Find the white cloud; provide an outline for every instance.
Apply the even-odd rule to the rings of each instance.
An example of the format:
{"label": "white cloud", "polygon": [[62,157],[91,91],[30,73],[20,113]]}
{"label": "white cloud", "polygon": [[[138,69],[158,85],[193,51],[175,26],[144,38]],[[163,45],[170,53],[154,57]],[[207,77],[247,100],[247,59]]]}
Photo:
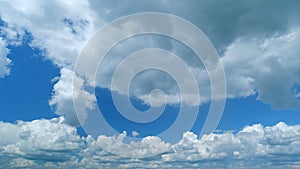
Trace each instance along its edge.
{"label": "white cloud", "polygon": [[[98,145],[107,146],[110,151],[125,153],[135,153],[142,156],[148,153],[156,153],[170,146],[155,137],[148,137],[139,142],[127,144],[123,142],[125,132],[116,137],[100,136],[96,141],[90,137],[80,138],[77,134],[75,128],[65,124],[78,125],[72,101],[73,97],[73,70],[75,61],[85,43],[89,38],[103,22],[104,13],[111,13],[126,14],[128,9],[123,9],[123,5],[118,5],[118,11],[114,13],[116,3],[109,4],[107,9],[101,9],[97,5],[91,6],[89,1],[82,1],[75,3],[60,1],[41,1],[30,0],[25,2],[19,1],[1,1],[0,10],[1,18],[7,25],[1,27],[1,36],[6,37],[0,39],[0,78],[8,75],[11,62],[7,57],[8,52],[7,45],[20,45],[26,29],[34,38],[30,45],[45,51],[45,56],[62,69],[57,82],[54,86],[52,99],[48,103],[55,108],[56,113],[66,117],[49,120],[37,120],[30,122],[19,122],[15,124],[0,122],[0,163],[5,167],[62,168],[71,167],[75,168],[132,167],[166,168],[183,167],[213,167],[230,168],[247,166],[252,167],[260,160],[264,162],[260,168],[278,165],[284,167],[300,167],[300,137],[300,126],[289,126],[283,123],[279,123],[272,127],[264,127],[259,124],[246,127],[237,133],[225,132],[220,134],[212,133],[204,136],[199,140],[195,134],[189,132],[185,133],[182,140],[174,146],[174,150],[152,158],[140,159],[123,158],[107,152]],[[229,98],[245,97],[258,93],[258,98],[264,102],[270,104],[275,108],[292,108],[299,107],[299,101],[295,97],[299,97],[300,93],[293,93],[291,89],[300,82],[300,62],[299,58],[300,34],[299,25],[290,22],[291,17],[286,14],[289,10],[276,10],[282,7],[278,5],[273,12],[266,12],[256,7],[265,5],[256,3],[246,7],[234,6],[238,9],[238,15],[227,10],[222,3],[218,3],[223,11],[210,9],[215,7],[214,3],[203,3],[203,5],[193,5],[197,8],[201,6],[201,10],[206,15],[200,15],[201,25],[207,25],[207,34],[219,36],[212,38],[220,51],[225,50],[222,59],[228,79]],[[173,98],[172,103],[178,102],[178,96],[174,95],[175,86],[172,80],[156,74],[148,74],[144,79],[162,79],[144,88],[140,83],[134,84],[137,96],[147,99],[147,92],[154,87],[161,87]],[[186,59],[193,71],[197,73],[202,97],[207,98],[210,94],[209,82],[203,69],[194,67],[192,59]],[[85,89],[85,81],[81,79],[75,79],[75,94],[84,93],[86,101],[82,108],[87,109],[93,108],[96,98]],[[104,69],[107,76],[111,75],[114,65],[123,58],[117,55],[124,52],[128,49],[121,46],[112,61],[105,65]],[[140,40],[138,46],[149,45],[158,46],[157,42]],[[268,15],[279,11],[280,19]],[[171,8],[174,3],[162,2]],[[107,87],[109,81],[105,81],[100,85]],[[247,32],[250,26],[251,32],[244,37],[243,33]],[[181,2],[179,7],[184,10],[191,9],[183,7]],[[128,6],[132,7],[132,2],[124,2]],[[193,18],[195,13],[188,11],[189,15]],[[206,13],[218,11],[217,15]],[[273,31],[267,30],[275,24]],[[226,23],[218,21],[221,17]],[[128,146],[134,149],[128,152]],[[219,16],[224,14],[224,10],[229,15]],[[295,18],[299,21],[297,13]],[[225,25],[225,29],[219,25]],[[255,24],[257,22],[266,24]]]}
{"label": "white cloud", "polygon": [[[23,29],[14,25],[8,25],[4,24],[3,26],[0,26],[0,78],[2,78],[10,74],[10,68],[13,64],[11,60],[12,59],[7,58],[7,56],[10,52],[10,49],[8,49],[8,46],[18,46],[22,44],[23,38],[23,37],[25,33]],[[0,23],[1,21],[1,16],[0,18]]]}
{"label": "white cloud", "polygon": [[[83,105],[78,106],[85,110],[94,109],[95,104],[96,100],[95,95],[85,90],[84,89],[84,84],[83,80],[77,77],[74,80],[74,73],[73,71],[66,68],[62,68],[60,73],[60,77],[57,77],[58,81],[54,86],[53,92],[53,96],[49,102],[50,105],[54,107],[55,111],[56,114],[65,116],[65,122],[74,126],[75,126],[79,125],[78,116],[82,117],[80,118],[85,120],[86,114],[76,114],[74,107],[73,100],[74,99],[82,99],[84,100]],[[78,98],[79,93],[82,97],[83,98]],[[77,113],[80,112],[87,112],[85,111],[77,111]],[[73,83],[75,84],[73,87]]]}
{"label": "white cloud", "polygon": [[[182,168],[199,167],[219,167],[226,168],[235,167],[235,168],[253,165],[259,168],[266,167],[296,167],[300,165],[298,162],[300,158],[300,125],[290,126],[282,122],[270,127],[264,127],[260,124],[249,126],[235,133],[231,131],[225,131],[221,133],[212,133],[205,135],[199,140],[194,133],[190,132],[184,133],[182,139],[177,144],[173,145],[164,142],[157,137],[153,136],[143,138],[141,141],[136,141],[129,143],[125,143],[126,131],[117,136],[99,136],[96,141],[90,136],[82,138],[76,133],[76,128],[70,126],[63,123],[64,117],[47,120],[36,120],[29,122],[19,122],[15,124],[0,122],[0,161],[7,161],[4,165],[8,168],[17,167],[41,167],[50,168],[54,166],[59,168],[70,167],[89,167],[93,168],[104,167],[122,167],[126,168],[135,167],[147,167],[151,168],[160,167],[178,167]],[[152,154],[159,154],[153,157],[143,158],[127,158],[112,154],[111,152],[125,156],[148,156]],[[259,161],[266,161],[260,167]],[[170,150],[162,154],[165,150]]]}
{"label": "white cloud", "polygon": [[0,37],[0,78],[2,78],[7,75],[9,74],[10,70],[9,71],[9,66],[11,62],[11,60],[7,58],[8,52],[9,54],[9,49],[7,49],[7,45],[5,41]]}
{"label": "white cloud", "polygon": [[[270,127],[264,127],[260,124],[249,126],[235,133],[231,131],[227,131],[220,133],[212,133],[205,135],[199,140],[196,135],[191,132],[187,132],[183,134],[183,138],[176,145],[171,145],[163,142],[157,137],[147,137],[139,141],[129,143],[125,143],[124,138],[127,134],[124,132],[117,136],[99,136],[96,141],[90,136],[84,138],[79,136],[76,132],[76,128],[70,126],[63,123],[64,119],[63,117],[50,120],[36,120],[29,122],[19,122],[15,124],[0,122],[0,159],[2,166],[7,168],[20,167],[43,168],[64,168],[68,167],[83,168],[96,168],[111,167],[120,168],[143,167],[153,168],[162,167],[168,168],[181,167],[189,168],[194,167],[198,168],[217,167],[225,168],[254,167],[259,168],[268,167],[266,168],[275,167],[281,168],[288,167],[296,167],[300,165],[298,161],[300,160],[300,125],[290,126],[282,122]],[[153,157],[143,158],[127,158],[110,153],[139,156],[147,156],[150,154],[159,154]],[[162,154],[159,153],[165,150],[170,150]],[[259,164],[262,160],[264,163]]]}
{"label": "white cloud", "polygon": [[3,26],[0,26],[0,36],[3,36],[4,38],[7,42],[7,44],[15,46],[18,46],[22,44],[25,33],[25,30],[21,27],[19,27],[13,24],[8,24],[4,23]]}
{"label": "white cloud", "polygon": [[147,157],[163,153],[171,148],[171,145],[162,141],[160,138],[153,136],[149,136],[144,138],[140,141],[133,141],[129,143],[125,143],[125,138],[127,134],[125,131],[117,136],[113,136],[111,137],[102,135],[98,137],[97,142],[98,145],[106,148],[104,149],[115,154],[118,154],[122,156],[129,157],[136,157],[140,158],[143,157]]}
{"label": "white cloud", "polygon": [[12,159],[8,165],[4,167],[11,168],[32,168],[37,165],[36,164],[35,162],[31,160],[27,160],[22,158],[14,158],[16,159]]}
{"label": "white cloud", "polygon": [[226,132],[219,134],[212,133],[204,136],[198,140],[196,135],[190,132],[185,133],[182,140],[174,146],[176,153],[162,155],[164,161],[188,161],[219,160],[237,160],[241,159],[245,160],[249,159],[262,158],[266,159],[271,158],[275,159],[282,156],[288,156],[290,160],[300,159],[297,155],[300,151],[300,149],[296,146],[300,144],[300,126],[289,126],[282,122],[281,122],[276,125],[271,127],[264,127],[260,124],[245,127],[244,129],[235,134],[231,132]]}
{"label": "white cloud", "polygon": [[140,134],[136,131],[132,131],[132,133],[131,133],[133,137],[135,137],[139,135]]}
{"label": "white cloud", "polygon": [[[78,136],[76,132],[76,128],[66,125],[62,124],[64,119],[62,118],[56,118],[58,119],[46,120],[36,120],[29,122],[24,122],[20,121],[16,124],[13,124],[0,122],[1,129],[0,132],[1,137],[0,142],[0,150],[1,158],[6,157],[14,158],[18,157],[29,160],[33,159],[34,160],[57,161],[66,161],[73,156],[69,153],[75,152],[81,149],[84,145],[83,140]],[[13,164],[14,160],[11,161]]]}
{"label": "white cloud", "polygon": [[1,12],[1,19],[8,25],[13,25],[19,29],[26,29],[34,38],[31,46],[46,50],[46,57],[61,67],[67,67],[71,68],[74,66],[75,60],[82,48],[85,42],[95,30],[94,27],[96,22],[101,22],[97,16],[93,14],[89,7],[89,3],[86,1],[82,1],[74,3],[58,1],[53,1],[50,3],[46,1],[41,1],[37,2],[31,0],[26,2],[14,1],[5,1],[1,2],[0,10]]}
{"label": "white cloud", "polygon": [[[4,36],[7,41],[10,45],[19,45],[22,41],[22,37],[25,29],[33,38],[29,45],[34,48],[37,48],[44,52],[44,56],[61,68],[61,77],[54,87],[53,94],[50,105],[55,107],[56,113],[59,115],[66,115],[66,122],[74,125],[78,125],[78,121],[73,107],[72,98],[72,80],[73,76],[65,70],[73,70],[76,59],[85,43],[96,30],[96,25],[102,24],[101,19],[90,9],[88,1],[82,1],[74,3],[58,1],[53,1],[50,3],[47,1],[29,1],[25,2],[13,1],[2,1],[0,7],[0,11],[1,21],[5,22],[1,28],[1,36]],[[0,77],[6,76],[9,72],[8,66],[11,61],[6,58],[8,51],[5,47],[6,44],[1,39],[0,44],[1,49],[0,52]],[[87,95],[88,104],[90,104],[91,97]],[[83,88],[79,91],[89,94]],[[79,84],[83,82],[77,79]],[[86,106],[91,107],[91,105],[83,105]]]}
{"label": "white cloud", "polygon": [[[106,16],[101,15],[99,16],[91,9],[88,1],[82,1],[79,3],[74,4],[58,1],[51,2],[51,6],[45,1],[36,2],[30,1],[25,3],[14,1],[5,1],[0,9],[1,9],[1,19],[9,25],[12,25],[19,30],[25,29],[33,36],[33,40],[30,45],[33,47],[37,47],[45,52],[45,56],[61,68],[73,69],[77,57],[80,53],[82,48],[86,42],[101,24],[103,24],[102,18]],[[118,52],[110,62],[113,62],[104,66],[104,71],[111,75],[114,69],[110,66],[118,62],[118,54],[123,53],[133,48],[167,45],[154,40],[151,38],[146,40],[140,37],[138,44],[134,39],[131,43],[132,44],[122,49],[122,44]],[[173,88],[177,86],[172,82],[159,82],[153,86],[148,86],[151,88],[158,86],[165,88],[167,93],[171,93],[169,99],[170,103],[177,103],[180,101],[178,93],[174,94]],[[132,92],[147,103],[149,94],[144,91],[139,92],[140,88]],[[104,77],[105,81],[100,83],[102,87],[108,87],[109,81]],[[195,102],[194,96],[189,102]],[[171,86],[171,91],[169,90],[168,86]],[[68,103],[68,99],[63,101]],[[8,30],[5,34],[9,35]],[[111,39],[108,35],[107,40]],[[149,88],[143,90],[149,91]],[[186,95],[195,95],[189,93]],[[67,111],[73,111],[72,108]],[[53,101],[52,105],[56,105]],[[72,86],[65,86],[69,88]],[[162,102],[160,98],[158,101]],[[99,12],[97,7],[96,11]],[[51,12],[55,10],[55,13]],[[128,26],[133,26],[129,24]]]}
{"label": "white cloud", "polygon": [[300,82],[300,67],[299,69],[300,62],[298,58],[299,56],[300,34],[300,28],[292,29],[285,34],[269,37],[264,39],[248,38],[242,38],[231,44],[228,48],[222,60],[227,76],[228,98],[245,97],[258,93],[258,99],[269,104],[276,109],[291,108],[298,108],[300,105],[300,101],[295,97],[296,93],[292,91],[294,85]]}

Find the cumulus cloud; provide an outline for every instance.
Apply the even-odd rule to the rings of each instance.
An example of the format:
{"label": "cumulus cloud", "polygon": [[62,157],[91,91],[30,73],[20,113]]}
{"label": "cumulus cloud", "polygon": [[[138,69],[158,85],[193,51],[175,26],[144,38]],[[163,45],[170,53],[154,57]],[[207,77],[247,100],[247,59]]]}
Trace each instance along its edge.
{"label": "cumulus cloud", "polygon": [[105,150],[110,152],[116,154],[127,157],[135,157],[139,158],[143,157],[147,157],[163,153],[169,150],[171,146],[170,144],[163,142],[160,138],[153,136],[149,136],[144,138],[139,142],[135,142],[125,143],[125,138],[127,134],[128,133],[124,132],[115,137],[110,137],[102,135],[98,137],[97,141],[96,143],[100,146],[105,148]]}
{"label": "cumulus cloud", "polygon": [[[71,75],[66,70],[73,70],[76,59],[85,43],[95,31],[95,25],[100,24],[101,26],[102,20],[95,15],[93,11],[90,9],[88,1],[82,1],[75,3],[56,1],[51,2],[50,4],[46,1],[29,1],[25,3],[16,1],[2,1],[0,6],[1,28],[1,37],[4,37],[7,43],[3,42],[1,38],[0,63],[0,78],[9,73],[8,65],[11,61],[6,58],[8,51],[5,45],[18,45],[23,42],[27,42],[31,47],[40,49],[44,55],[42,56],[50,60],[60,68],[61,68],[61,77],[54,87],[53,96],[49,104],[54,107],[58,115],[66,115],[66,122],[74,125],[78,125],[78,121],[72,105],[72,81],[73,76],[66,77],[65,75]],[[32,36],[32,40],[27,41],[22,41],[22,37],[25,33],[25,31]]]}
{"label": "cumulus cloud", "polygon": [[287,33],[263,39],[249,38],[242,38],[231,44],[228,48],[223,58],[221,58],[227,75],[228,91],[228,97],[230,98],[243,97],[252,95],[256,93],[258,94],[258,99],[266,103],[270,104],[273,108],[278,109],[299,108],[300,102],[296,97],[297,92],[292,90],[300,81],[300,77],[299,75],[300,71],[299,67],[300,63],[298,57],[299,57],[300,33],[300,28],[289,30]]}
{"label": "cumulus cloud", "polygon": [[[274,109],[281,109],[298,108],[300,104],[297,94],[291,90],[299,83],[299,64],[297,61],[299,41],[299,25],[298,20],[294,18],[299,12],[293,3],[285,3],[281,5],[270,2],[263,2],[255,1],[251,3],[245,1],[236,3],[232,1],[223,2],[209,1],[194,2],[192,3],[186,3],[182,2],[178,5],[166,2],[164,4],[171,12],[180,16],[185,16],[206,33],[221,55],[221,60],[224,66],[227,79],[228,94],[228,98],[242,98],[257,94],[259,100],[271,105]],[[181,100],[176,84],[174,80],[163,74],[155,72],[145,72],[137,77],[132,84],[133,88],[130,94],[139,98],[148,104],[149,94],[155,88],[161,89],[172,99],[168,99],[170,104],[177,103]],[[170,49],[176,53],[189,65],[191,69],[196,75],[200,89],[202,103],[210,100],[210,86],[209,79],[205,70],[201,64],[195,64],[195,60],[191,53],[187,52],[185,48],[173,42]],[[118,59],[113,60],[109,60],[103,64],[104,74],[100,77],[104,77],[104,81],[99,80],[100,87],[105,87],[109,88],[110,81],[108,77],[111,77],[116,65],[120,63],[120,53],[126,53],[131,46],[130,45],[125,48],[118,48],[118,53],[114,53],[113,57]],[[125,10],[121,8],[114,8],[114,11],[108,11],[110,16],[126,14]],[[265,9],[261,7],[269,4],[272,3],[272,7],[265,15]],[[111,7],[109,3],[103,3],[107,10]],[[146,46],[149,45],[146,40],[143,44]],[[136,44],[143,46],[140,42]],[[253,22],[253,26],[248,25]],[[295,59],[295,63],[290,61]],[[160,11],[165,10],[156,8]],[[155,82],[151,79],[157,79]]]}
{"label": "cumulus cloud", "polygon": [[94,24],[102,21],[90,10],[88,1],[81,1],[77,3],[71,3],[58,1],[54,1],[50,4],[46,1],[41,1],[37,2],[33,1],[24,2],[14,1],[3,1],[0,8],[1,14],[1,20],[8,25],[12,25],[19,29],[24,29],[30,33],[33,37],[33,39],[30,45],[46,51],[46,57],[61,67],[70,67],[74,66],[75,60],[85,42],[94,31]]}
{"label": "cumulus cloud", "polygon": [[[192,132],[188,132],[184,133],[182,139],[177,143],[173,145],[163,142],[160,138],[153,136],[146,137],[139,141],[127,143],[125,141],[126,131],[116,136],[106,136],[102,135],[95,139],[90,136],[85,137],[81,137],[77,134],[76,129],[64,123],[64,117],[47,120],[42,119],[29,122],[20,121],[16,124],[0,122],[0,159],[2,166],[7,168],[20,167],[43,168],[57,168],[72,167],[79,168],[83,167],[92,168],[114,167],[121,168],[143,167],[154,168],[160,167],[171,168],[177,167],[194,168],[218,167],[225,168],[253,167],[259,168],[268,167],[266,168],[275,167],[281,168],[299,166],[300,140],[300,125],[290,126],[282,122],[273,126],[265,127],[259,123],[251,126],[247,126],[238,132],[226,131],[204,135],[200,138]],[[157,154],[156,156],[144,158],[137,158],[123,157],[128,155],[139,157],[147,156],[150,154]],[[131,146],[131,150],[127,149]],[[121,156],[116,154],[124,154]],[[263,161],[264,163],[258,164]]]}
{"label": "cumulus cloud", "polygon": [[[228,98],[239,98],[257,94],[259,99],[277,109],[288,108],[299,108],[300,104],[299,97],[300,71],[299,48],[300,44],[299,13],[299,1],[280,2],[268,1],[242,1],[236,2],[230,1],[195,1],[174,3],[170,1],[158,1],[138,3],[130,1],[115,2],[93,1],[82,1],[74,3],[59,1],[35,1],[31,0],[24,2],[12,1],[1,1],[0,10],[1,23],[0,30],[0,77],[8,76],[11,61],[7,56],[9,52],[8,45],[21,45],[26,31],[33,39],[28,42],[31,47],[38,48],[44,52],[44,57],[54,62],[61,70],[53,89],[53,94],[49,102],[57,114],[65,117],[49,120],[35,120],[31,122],[19,122],[15,124],[0,122],[0,162],[4,168],[103,168],[107,167],[118,168],[142,167],[157,168],[193,167],[198,168],[214,167],[219,168],[235,168],[247,166],[261,168],[268,168],[278,166],[282,168],[300,167],[300,126],[289,126],[283,122],[271,127],[265,127],[260,124],[248,126],[237,132],[210,133],[199,138],[191,132],[184,133],[182,140],[173,146],[154,136],[147,137],[138,142],[125,143],[124,138],[127,133],[122,133],[117,136],[99,136],[96,140],[91,137],[82,138],[75,132],[78,121],[73,105],[73,100],[79,93],[83,94],[84,105],[80,105],[83,110],[94,109],[96,98],[86,88],[86,79],[77,78],[73,79],[73,71],[76,60],[85,43],[98,28],[106,22],[132,12],[155,11],[170,12],[188,19],[205,32],[220,53],[227,77],[228,87]],[[125,56],[121,54],[130,54],[135,49],[140,49],[146,47],[163,47],[178,54],[189,66],[196,75],[200,87],[201,101],[209,101],[210,91],[209,80],[204,68],[200,63],[196,64],[195,59],[189,51],[174,41],[166,41],[160,37],[155,39],[151,37],[129,40],[129,45],[121,44],[115,48],[116,52],[112,54],[113,59],[107,59],[101,67],[103,74],[97,83],[101,87],[110,88],[110,82],[109,78],[118,64]],[[156,72],[148,72],[136,77],[135,81],[132,85],[134,90],[130,93],[147,102],[149,92],[157,87],[174,99],[168,99],[173,103],[180,102],[176,85],[173,79]],[[134,152],[137,156],[144,156],[152,153],[160,155],[141,159],[121,157],[116,154],[127,155]],[[171,149],[165,153],[159,154],[166,149]],[[83,119],[87,114],[79,114]],[[133,137],[139,133],[132,132]]]}
{"label": "cumulus cloud", "polygon": [[[212,133],[207,135],[203,135],[202,139],[197,139],[196,135],[190,132],[184,133],[183,138],[175,147],[177,153],[163,155],[165,160],[186,160],[195,161],[209,159],[224,159],[228,158],[235,159],[243,159],[257,157],[264,157],[266,158],[278,155],[290,155],[295,153],[299,153],[299,149],[294,147],[300,143],[299,137],[300,131],[300,126],[289,126],[282,122],[281,122],[271,127],[264,127],[260,124],[256,124],[252,126],[248,126],[243,129],[235,134],[231,132],[225,132],[220,134],[216,133]],[[180,152],[184,153],[183,156]]]}
{"label": "cumulus cloud", "polygon": [[[32,162],[26,160],[33,160],[56,161],[67,161],[72,157],[71,153],[80,150],[84,145],[83,140],[78,136],[76,132],[76,128],[66,125],[62,124],[64,118],[55,118],[57,119],[45,120],[35,120],[30,122],[26,122],[20,121],[16,124],[0,122],[0,136],[1,134],[0,143],[0,150],[1,158],[12,158],[11,165],[25,165],[21,163],[31,164]],[[17,157],[25,160],[18,161],[19,163],[15,164],[17,161]]]}
{"label": "cumulus cloud", "polygon": [[[77,106],[83,109],[83,111],[76,111],[79,112],[86,112],[85,110],[95,109],[94,108],[96,103],[96,98],[94,94],[89,92],[84,89],[84,81],[78,77],[74,78],[74,73],[73,71],[66,68],[62,68],[60,73],[60,77],[55,78],[54,80],[58,80],[58,82],[54,85],[53,94],[52,98],[49,100],[49,104],[54,108],[56,114],[65,116],[65,121],[66,123],[74,126],[78,126],[79,125],[78,116],[80,117],[79,118],[84,120],[86,118],[86,114],[85,113],[77,114],[75,112],[73,101],[73,99],[82,99],[84,100],[83,105],[81,105]],[[78,98],[80,94],[81,98]],[[74,82],[74,87],[73,85]]]}
{"label": "cumulus cloud", "polygon": [[[276,3],[269,1],[256,1],[250,2],[246,1],[232,2],[203,1],[197,1],[173,3],[169,1],[157,1],[149,2],[143,1],[142,5],[129,1],[124,1],[120,3],[97,1],[82,1],[78,3],[73,3],[54,1],[49,4],[45,1],[29,1],[25,3],[17,1],[3,1],[0,7],[1,20],[5,23],[1,28],[1,36],[5,37],[7,42],[3,41],[0,59],[0,77],[8,75],[10,60],[6,58],[7,52],[6,45],[23,42],[19,40],[24,34],[25,29],[33,38],[30,45],[43,51],[46,58],[52,60],[61,70],[61,76],[54,87],[53,94],[50,104],[54,106],[57,114],[69,116],[65,120],[73,125],[77,124],[74,109],[71,105],[71,93],[72,79],[68,75],[69,81],[62,73],[66,70],[73,70],[77,58],[87,41],[98,28],[105,23],[125,14],[130,14],[134,11],[139,12],[148,11],[169,12],[187,19],[204,31],[220,53],[227,77],[228,98],[239,98],[257,94],[259,99],[277,109],[299,108],[299,92],[293,92],[293,88],[299,85],[299,65],[298,61],[299,45],[299,12],[297,8],[298,0],[284,3],[280,2]],[[135,50],[147,47],[160,47],[171,51],[179,55],[187,64],[196,76],[200,88],[201,100],[200,104],[210,100],[211,92],[209,78],[201,62],[197,61],[191,52],[177,42],[160,37],[156,38],[150,37],[142,37],[126,41],[129,45],[119,44],[109,58],[102,63],[97,84],[101,87],[110,89],[111,77],[117,65],[129,54]],[[149,71],[139,75],[132,83],[133,88],[128,95],[138,98],[149,104],[149,94],[154,89],[161,89],[166,94],[170,104],[180,103],[180,92],[174,80],[165,74]],[[193,94],[188,93],[190,105],[195,105]],[[88,82],[83,78],[83,85],[80,90],[85,92]],[[267,13],[262,6],[270,6]],[[164,99],[158,98],[157,103],[164,102]],[[133,10],[129,10],[125,6],[130,6]],[[109,40],[112,35],[108,35],[106,40]],[[67,96],[64,91],[68,91]],[[124,90],[119,92],[124,94]]]}

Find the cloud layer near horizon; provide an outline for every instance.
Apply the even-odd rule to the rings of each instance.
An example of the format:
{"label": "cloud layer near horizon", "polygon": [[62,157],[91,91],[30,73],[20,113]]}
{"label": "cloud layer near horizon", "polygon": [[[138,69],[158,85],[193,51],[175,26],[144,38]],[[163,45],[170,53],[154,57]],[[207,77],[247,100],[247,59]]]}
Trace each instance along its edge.
{"label": "cloud layer near horizon", "polygon": [[[43,119],[26,122],[20,121],[15,124],[0,122],[0,155],[1,167],[8,168],[17,168],[21,167],[32,168],[63,168],[67,167],[78,168],[95,168],[112,167],[123,168],[131,167],[168,168],[185,167],[206,168],[204,167],[238,168],[246,165],[250,167],[255,165],[255,168],[272,167],[284,168],[287,167],[299,166],[300,140],[300,125],[290,126],[282,122],[270,127],[265,127],[260,124],[247,126],[238,132],[226,131],[204,135],[199,139],[191,132],[184,133],[182,138],[177,144],[173,145],[164,142],[157,137],[146,137],[141,142],[129,143],[125,143],[123,139],[126,133],[111,137],[105,136],[99,136],[98,139],[94,139],[90,136],[86,137],[80,137],[76,132],[76,128],[70,126],[63,123],[64,117],[47,120]],[[152,154],[160,154],[153,157],[143,158],[128,158],[115,155],[109,152],[114,152],[119,154],[134,153],[130,155],[154,153]],[[161,154],[163,150],[170,150],[165,153]],[[129,144],[132,150],[128,151]]]}

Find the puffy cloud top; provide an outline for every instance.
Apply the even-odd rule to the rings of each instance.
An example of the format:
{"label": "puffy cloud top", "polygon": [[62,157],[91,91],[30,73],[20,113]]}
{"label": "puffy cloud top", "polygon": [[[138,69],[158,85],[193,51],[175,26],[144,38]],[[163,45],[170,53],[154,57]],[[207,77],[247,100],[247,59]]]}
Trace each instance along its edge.
{"label": "puffy cloud top", "polygon": [[[265,127],[260,124],[247,126],[239,132],[226,131],[219,133],[211,133],[203,136],[199,139],[194,133],[190,132],[184,133],[182,138],[177,144],[171,145],[154,136],[150,136],[138,141],[127,143],[122,139],[126,136],[126,131],[117,136],[100,136],[95,141],[91,136],[81,137],[76,133],[76,128],[70,126],[63,123],[64,117],[48,120],[43,119],[30,122],[20,121],[16,124],[0,122],[0,159],[2,167],[9,168],[17,167],[44,168],[62,168],[66,167],[85,168],[96,168],[111,167],[124,168],[141,167],[158,168],[156,167],[169,168],[179,167],[192,168],[218,167],[225,168],[238,168],[244,166],[260,168],[266,167],[268,168],[276,166],[280,168],[298,166],[300,158],[300,125],[290,126],[282,122],[270,127]],[[139,157],[149,154],[160,154],[152,157],[142,158],[131,158],[117,155],[115,154],[131,155]],[[128,146],[135,148],[128,150]],[[264,163],[258,164],[263,161]]]}

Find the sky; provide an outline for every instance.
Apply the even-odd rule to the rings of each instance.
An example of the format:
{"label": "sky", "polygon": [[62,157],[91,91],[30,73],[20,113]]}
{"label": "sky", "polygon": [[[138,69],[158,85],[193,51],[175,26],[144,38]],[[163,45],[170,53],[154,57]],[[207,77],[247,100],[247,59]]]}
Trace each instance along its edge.
{"label": "sky", "polygon": [[[300,28],[300,2],[295,0],[236,1],[198,0],[179,1],[163,0],[148,1],[144,0],[101,1],[87,0],[70,2],[56,1],[12,1],[0,0],[0,168],[172,168],[300,168],[300,161]],[[186,27],[177,26],[172,19],[162,23],[163,17],[152,20],[144,20],[142,26],[137,20],[125,20],[120,26],[111,26],[111,22],[121,17],[143,12],[158,12],[180,17],[192,24],[208,38],[202,41],[215,49],[210,56],[217,54],[217,73],[210,70],[204,55],[199,56],[188,43],[161,34],[145,33],[126,38],[114,43],[114,39],[125,32],[145,30],[158,31],[157,25],[163,25],[164,31],[179,32],[197,43],[197,35],[191,34]],[[213,103],[219,103],[221,114],[220,119],[214,116],[213,121],[217,126],[203,133]],[[108,44],[114,44],[100,61],[98,55]],[[222,105],[222,74],[225,79],[224,109]],[[146,65],[155,66],[150,69],[141,69]],[[213,76],[217,77],[217,85],[212,81]],[[195,82],[197,90],[192,89]],[[91,70],[95,64],[97,70]],[[220,88],[212,90],[214,85]],[[158,66],[166,68],[158,70]]]}

